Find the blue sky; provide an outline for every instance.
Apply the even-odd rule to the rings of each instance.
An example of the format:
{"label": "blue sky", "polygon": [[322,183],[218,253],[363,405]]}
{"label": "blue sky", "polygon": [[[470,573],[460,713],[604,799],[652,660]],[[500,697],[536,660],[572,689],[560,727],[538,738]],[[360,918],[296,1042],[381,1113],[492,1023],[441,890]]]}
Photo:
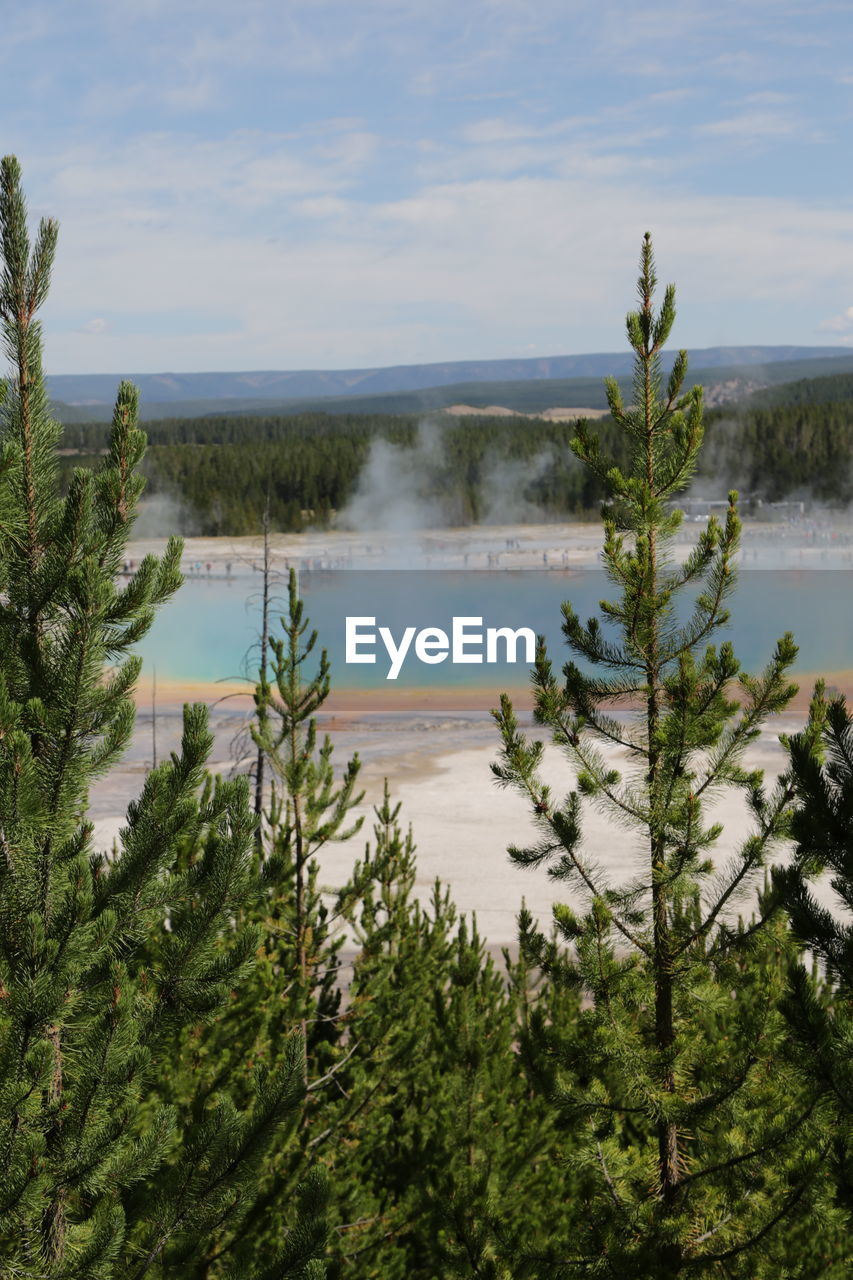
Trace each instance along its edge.
{"label": "blue sky", "polygon": [[47,369],[53,373],[352,367],[621,349],[642,232],[654,234],[660,278],[678,284],[677,345],[764,343],[853,344],[853,8],[848,1],[724,0],[638,6],[618,0],[345,0],[51,0],[4,7],[4,150],[19,155],[32,215],[53,214],[62,224],[53,291],[44,313]]}

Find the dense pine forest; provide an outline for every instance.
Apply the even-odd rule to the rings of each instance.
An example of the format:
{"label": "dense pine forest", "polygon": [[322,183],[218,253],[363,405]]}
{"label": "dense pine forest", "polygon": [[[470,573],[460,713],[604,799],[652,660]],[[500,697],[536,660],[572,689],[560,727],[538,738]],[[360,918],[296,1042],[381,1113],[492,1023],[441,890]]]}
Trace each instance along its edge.
{"label": "dense pine forest", "polygon": [[[593,518],[607,490],[600,480],[579,465],[571,449],[575,424],[522,417],[390,416],[310,413],[296,416],[228,415],[148,423],[149,446],[143,466],[149,497],[166,495],[180,503],[182,528],[163,531],[218,535],[256,534],[268,499],[272,526],[285,532],[333,522],[357,491],[373,445],[382,440],[418,462],[418,498],[435,505],[436,521],[461,525],[492,519],[490,496],[495,476],[509,468],[517,488],[519,519]],[[733,485],[751,497],[773,502],[792,496],[845,507],[853,497],[853,402],[848,374],[772,389],[740,405],[706,413],[706,446],[696,472],[704,492],[720,498]],[[81,464],[95,465],[108,440],[104,424],[65,425],[63,436],[65,475]],[[610,417],[597,424],[608,449],[624,462],[624,443]],[[417,451],[426,431],[432,447]]]}
{"label": "dense pine forest", "polygon": [[[268,498],[272,527],[290,531],[330,521],[354,495],[374,444],[384,440],[396,451],[403,469],[407,450],[418,465],[418,496],[426,503],[440,498],[436,516],[450,525],[475,523],[487,515],[489,479],[497,467],[529,464],[532,473],[523,482],[522,498],[541,509],[546,519],[591,509],[599,498],[599,487],[579,469],[570,450],[573,425],[522,418],[434,418],[333,415],[316,413],[290,417],[219,417],[151,423],[145,466],[148,496],[167,495],[182,502],[188,531],[211,534],[257,533]],[[101,424],[64,427],[63,444],[81,453],[66,457],[67,474],[82,461],[94,463],[107,438]],[[431,448],[417,450],[425,429],[430,434]]]}
{"label": "dense pine forest", "polygon": [[[632,408],[609,381],[610,421],[554,437],[610,499],[602,535],[613,593],[602,626],[563,607],[567,651],[592,663],[592,676],[541,648],[534,670],[535,726],[531,737],[505,697],[496,716],[494,780],[526,798],[533,836],[511,859],[560,885],[564,903],[546,923],[519,909],[519,959],[497,963],[439,883],[427,907],[415,900],[416,841],[388,790],[367,833],[352,815],[361,798],[359,758],[340,763],[317,725],[329,692],[329,668],[292,576],[283,619],[272,627],[256,680],[252,772],[227,779],[207,771],[212,741],[205,706],[186,707],[181,749],[147,773],[112,852],[92,848],[90,784],[115,764],[132,734],[137,642],[179,585],[180,541],[119,576],[146,480],[136,388],[122,383],[102,454],[70,474],[43,386],[38,312],[47,293],[58,228],[45,220],[31,240],[17,161],[0,166],[1,318],[10,365],[0,423],[0,1275],[38,1280],[311,1280],[562,1279],[566,1277],[844,1280],[851,1273],[853,928],[812,898],[813,877],[828,866],[839,905],[853,906],[853,722],[843,702],[816,691],[807,725],[785,741],[789,763],[777,781],[746,767],[744,750],[792,697],[793,638],[783,635],[759,675],[743,672],[730,645],[714,643],[731,595],[740,527],[735,493],[723,520],[710,519],[683,565],[665,555],[681,519],[671,504],[701,462],[704,433],[701,391],[685,389],[686,355],[664,379],[657,359],[676,319],[672,286],[657,307],[651,239],[642,242],[638,309],[627,317],[638,395]],[[633,840],[635,871],[623,885],[605,875],[606,849],[585,848],[582,825],[590,803],[612,816],[612,841]],[[753,830],[724,858],[705,801],[727,789],[746,798]],[[359,840],[362,854],[335,895],[320,892],[317,855],[331,840]],[[540,777],[545,740],[567,758],[565,792],[555,793]],[[318,423],[303,428],[304,459],[337,440]],[[205,459],[212,443],[153,445]],[[352,472],[371,435],[350,427]],[[616,745],[635,763],[623,775],[604,751]],[[686,621],[673,606],[685,587],[695,604]],[[456,470],[472,463],[461,423]],[[773,868],[787,839],[795,851],[784,870]],[[287,439],[266,442],[287,459]]]}

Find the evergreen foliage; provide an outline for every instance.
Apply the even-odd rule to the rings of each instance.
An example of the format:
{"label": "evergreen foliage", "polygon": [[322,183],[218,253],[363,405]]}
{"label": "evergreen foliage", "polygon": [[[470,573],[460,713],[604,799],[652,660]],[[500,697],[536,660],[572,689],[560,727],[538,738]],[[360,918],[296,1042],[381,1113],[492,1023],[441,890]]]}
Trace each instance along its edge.
{"label": "evergreen foliage", "polygon": [[[298,592],[296,572],[290,569],[287,616],[281,619],[285,638],[270,635],[272,684],[263,670],[255,693],[256,721],[250,732],[272,775],[270,803],[265,816],[268,827],[264,872],[266,883],[277,882],[273,896],[278,909],[290,912],[285,919],[277,921],[277,943],[266,952],[276,971],[290,975],[293,1006],[301,1011],[305,1035],[305,1002],[317,996],[314,1033],[324,1038],[323,1022],[333,1017],[336,1010],[327,1006],[333,988],[340,938],[328,950],[329,926],[317,884],[319,852],[332,840],[347,841],[360,830],[361,818],[348,824],[348,814],[364,797],[355,791],[360,765],[357,755],[349,761],[339,784],[332,763],[333,747],[328,734],[318,749],[316,716],[330,692],[330,669],[326,651],[321,652],[317,671],[306,679],[305,666],[315,648],[318,634],[310,630]],[[357,895],[360,886],[351,885],[345,897]]]}
{"label": "evergreen foliage", "polygon": [[750,493],[771,502],[791,497],[847,505],[853,497],[853,402],[848,399],[839,402],[783,404],[772,407],[751,407],[729,412],[721,410],[712,415],[706,459],[701,470],[708,476],[724,476]]}
{"label": "evergreen foliage", "polygon": [[[571,1267],[620,1278],[690,1274],[761,1274],[758,1257],[781,1220],[820,1192],[819,1170],[828,1145],[807,1086],[785,1057],[785,1027],[778,1009],[782,986],[771,952],[788,944],[761,914],[748,929],[731,922],[731,908],[762,872],[768,856],[787,833],[791,791],[785,779],[767,791],[760,773],[744,770],[742,754],[769,716],[785,707],[795,691],[786,674],[797,652],[789,635],[780,640],[766,670],[756,678],[741,671],[730,644],[708,644],[726,619],[740,529],[734,493],[723,525],[712,518],[684,563],[673,563],[667,552],[682,516],[668,505],[695,471],[703,434],[701,388],[680,394],[688,357],[682,352],[664,386],[658,358],[675,319],[674,288],[668,286],[659,312],[653,310],[654,264],[648,235],[642,247],[638,310],[627,316],[627,333],[635,355],[633,405],[626,409],[614,379],[607,383],[610,408],[631,449],[628,469],[612,463],[589,425],[578,426],[576,455],[606,484],[612,500],[604,509],[604,566],[619,595],[601,606],[604,620],[580,621],[569,604],[563,605],[565,639],[586,667],[569,660],[559,678],[541,647],[534,672],[535,717],[576,769],[576,786],[565,798],[554,796],[541,777],[543,743],[526,739],[505,696],[496,716],[504,742],[496,779],[528,797],[540,836],[535,846],[509,851],[520,866],[546,866],[551,877],[577,892],[584,908],[556,907],[556,929],[571,954],[564,956],[522,915],[522,948],[556,980],[589,992],[581,1034],[555,1026],[539,1027],[539,1055],[555,1063],[550,1095],[577,1143],[572,1157],[586,1177],[587,1232],[564,1245],[562,1259],[547,1274],[571,1274]],[[582,841],[582,808],[591,802],[611,814],[623,840],[633,832],[638,869],[628,884],[614,885]],[[743,793],[755,828],[728,863],[716,867],[711,855],[722,829],[703,817],[703,807],[724,786]]]}
{"label": "evergreen foliage", "polygon": [[[252,1268],[276,1255],[300,1187],[312,1187],[311,1171],[328,1127],[328,1096],[338,1093],[337,1076],[342,1061],[341,988],[338,977],[343,899],[358,892],[358,885],[348,885],[332,909],[319,886],[317,853],[332,840],[345,840],[356,833],[361,822],[347,817],[362,798],[355,790],[359,768],[358,758],[349,761],[339,782],[335,777],[332,746],[327,736],[318,747],[316,715],[329,693],[329,668],[325,653],[318,655],[317,670],[310,671],[318,635],[308,627],[294,572],[290,575],[287,613],[281,620],[283,635],[269,634],[269,661],[263,664],[255,694],[255,718],[250,731],[271,781],[253,847],[251,886],[230,923],[229,949],[244,931],[251,934],[255,964],[231,986],[227,1003],[211,1019],[189,1023],[175,1043],[175,1069],[152,1090],[159,1105],[180,1105],[189,1095],[201,1100],[201,1115],[226,1084],[238,1108],[250,1108],[258,1069],[274,1078],[296,1079],[305,1098],[297,1126],[274,1133],[255,1169],[252,1193],[241,1212],[214,1224],[183,1259],[186,1278],[252,1274]],[[182,851],[183,865],[190,871],[207,859],[209,836],[202,830]],[[321,1233],[304,1225],[300,1229],[315,1244]],[[227,785],[218,780],[206,788],[214,797]],[[323,1199],[323,1222],[329,1208]]]}
{"label": "evergreen foliage", "polygon": [[[568,447],[574,430],[570,424],[509,418],[429,419],[370,416],[340,418],[317,413],[291,418],[210,418],[151,424],[152,443],[146,458],[147,493],[168,495],[180,503],[185,531],[203,534],[256,534],[268,502],[272,528],[292,531],[329,522],[353,496],[374,443],[386,442],[398,448],[401,473],[406,470],[406,453],[418,464],[406,483],[414,486],[420,499],[448,524],[467,524],[489,517],[493,476],[509,466],[519,478],[515,498],[522,513],[526,502],[549,518],[588,511],[600,501],[601,491],[596,481],[579,468]],[[66,434],[83,452],[66,465],[95,463],[104,428],[67,427]],[[432,447],[415,452],[422,426],[426,425]]]}
{"label": "evergreen foliage", "polygon": [[[328,694],[328,663],[316,646],[292,573],[280,634],[271,633],[269,672],[258,680],[253,735],[271,779],[257,853],[258,892],[233,927],[255,927],[261,940],[257,966],[234,988],[230,1004],[213,1020],[183,1033],[174,1071],[155,1086],[160,1104],[179,1105],[187,1093],[212,1097],[225,1079],[239,1101],[258,1061],[275,1071],[294,1025],[304,1030],[307,1103],[296,1134],[270,1144],[257,1173],[258,1195],[244,1216],[210,1233],[184,1261],[186,1277],[218,1277],[270,1254],[296,1189],[314,1159],[326,1170],[329,1188],[329,1275],[429,1280],[436,1275],[509,1275],[501,1257],[546,1249],[555,1214],[544,1209],[563,1188],[556,1172],[557,1120],[526,1080],[519,1045],[532,1007],[568,1022],[577,1011],[577,994],[535,984],[522,961],[501,974],[475,928],[459,918],[446,892],[437,884],[428,906],[415,899],[415,849],[387,792],[376,812],[375,837],[341,889],[323,891],[318,856],[329,842],[353,836],[358,760],[336,774],[330,741],[318,733],[317,720]],[[194,866],[201,848],[188,844],[183,862]],[[349,982],[340,957],[343,945],[351,951]],[[568,1205],[558,1217],[572,1219]]]}
{"label": "evergreen foliage", "polygon": [[[94,851],[87,812],[89,784],[113,764],[129,739],[139,661],[129,653],[179,583],[180,542],[170,541],[163,558],[146,557],[130,581],[116,585],[142,484],[138,470],[146,440],[136,426],[137,395],[130,383],[120,386],[107,452],[94,471],[74,471],[65,498],[59,494],[56,451],[61,429],[48,417],[37,312],[46,297],[57,235],[56,223],[43,221],[31,246],[18,163],[8,156],[0,166],[0,227],[3,261],[0,301],[4,348],[14,368],[0,423],[0,1089],[0,1265],[3,1275],[70,1280],[185,1276],[184,1261],[211,1227],[241,1216],[253,1195],[257,1167],[272,1139],[299,1113],[303,1091],[298,1037],[278,1071],[256,1070],[246,1106],[235,1106],[226,1086],[194,1111],[195,1095],[174,1106],[152,1102],[151,1084],[170,1071],[180,1030],[215,1015],[250,965],[256,943],[254,928],[231,928],[250,889],[253,822],[244,779],[221,785],[212,796],[198,794],[211,741],[203,707],[186,709],[181,752],[149,774],[110,859]],[[270,1256],[240,1273],[252,1277],[316,1276],[323,1235],[320,1190],[309,1184],[304,1216]],[[180,864],[187,840],[203,840],[204,854],[190,868]]]}
{"label": "evergreen foliage", "polygon": [[279,440],[248,443],[157,446],[150,453],[149,478],[152,494],[161,491],[178,495],[186,502],[194,528],[203,533],[255,533],[268,492],[273,527],[294,530],[328,522],[355,494],[373,442],[385,440],[401,448],[400,473],[406,473],[405,449],[417,460],[416,489],[419,498],[436,512],[436,522],[451,525],[475,523],[489,513],[491,477],[499,466],[530,467],[516,501],[537,506],[548,518],[583,510],[599,499],[598,491],[592,494],[567,447],[572,433],[567,424],[536,423],[507,419],[434,423],[431,428],[435,447],[415,453],[418,437],[416,424],[364,424],[342,427],[330,418],[320,428],[302,432],[285,420],[286,429]]}
{"label": "evergreen foliage", "polygon": [[[843,697],[826,698],[823,683],[819,683],[812,702],[808,728],[787,740],[797,798],[791,831],[796,843],[793,863],[774,872],[775,889],[790,914],[793,931],[823,967],[826,985],[817,985],[801,961],[792,968],[790,996],[785,1006],[808,1074],[833,1115],[832,1157],[839,1198],[849,1212],[853,1207],[853,993],[853,926],[849,920],[853,902],[853,718]],[[810,883],[826,872],[832,893],[828,906],[817,898]]]}
{"label": "evergreen foliage", "polygon": [[821,405],[840,402],[850,402],[853,397],[853,370],[824,375],[801,378],[754,392],[750,395],[748,403],[750,407],[755,407]]}
{"label": "evergreen foliage", "polygon": [[499,1277],[534,1275],[524,1258],[543,1252],[558,1221],[569,1231],[577,1218],[558,1163],[557,1120],[526,1079],[520,1047],[532,1009],[568,1024],[578,1014],[578,995],[536,983],[523,960],[499,967],[487,950],[475,924],[459,918],[446,890],[438,882],[426,907],[413,898],[416,868],[414,843],[399,827],[399,805],[392,806],[387,792],[377,808],[373,850],[365,855],[376,871],[352,918],[358,946],[349,993],[348,1032],[350,1046],[365,1048],[353,1056],[341,1083],[349,1094],[366,1068],[372,1095],[367,1123],[358,1113],[343,1126],[334,1182],[342,1193],[340,1239],[334,1274],[380,1276],[385,1280],[431,1280],[432,1276]]}
{"label": "evergreen foliage", "polygon": [[[405,451],[416,448],[419,420],[412,417],[313,413],[291,417],[213,417],[150,423],[152,442],[144,462],[149,494],[164,494],[178,502],[183,532],[240,535],[257,533],[269,497],[271,521],[278,530],[294,531],[331,522],[354,494],[374,441],[386,441]],[[848,505],[853,495],[853,407],[843,379],[812,379],[805,387],[829,381],[838,396],[820,393],[770,404],[753,398],[743,404],[712,410],[705,415],[706,444],[697,464],[697,477],[721,497],[734,484],[753,497],[772,502],[791,497]],[[489,502],[490,478],[503,467],[518,468],[515,515],[523,520],[589,517],[597,510],[607,491],[606,482],[594,472],[578,466],[569,449],[575,424],[489,416],[453,419],[440,415],[427,421],[441,448],[419,459],[418,492],[448,523],[469,524],[495,516]],[[81,451],[61,460],[64,477],[77,466],[97,466],[106,437],[103,425],[65,427],[65,443]],[[628,464],[625,437],[610,419],[599,419],[596,428],[604,450],[622,468]]]}

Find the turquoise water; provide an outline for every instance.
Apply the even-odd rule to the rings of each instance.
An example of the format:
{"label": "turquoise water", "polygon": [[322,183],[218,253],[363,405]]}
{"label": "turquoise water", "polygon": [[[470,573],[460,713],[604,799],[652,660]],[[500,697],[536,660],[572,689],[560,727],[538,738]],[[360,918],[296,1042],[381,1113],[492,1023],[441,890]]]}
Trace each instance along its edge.
{"label": "turquoise water", "polygon": [[[409,654],[395,683],[385,679],[390,663],[381,640],[376,644],[376,665],[351,665],[345,661],[345,617],[374,616],[377,626],[387,626],[397,642],[405,626],[451,628],[453,616],[482,617],[484,627],[527,627],[546,637],[551,655],[558,666],[570,656],[561,634],[560,602],[568,599],[583,619],[598,613],[598,602],[615,594],[602,571],[415,571],[303,572],[300,587],[312,625],[329,652],[334,686],[341,690],[446,687],[499,688],[526,683],[525,664],[455,665],[448,660],[428,666]],[[743,570],[730,605],[732,624],[716,633],[715,640],[731,639],[744,668],[755,672],[768,661],[777,638],[790,629],[801,649],[795,670],[812,673],[853,668],[853,570]],[[257,583],[248,578],[188,580],[173,601],[163,608],[151,632],[140,647],[148,676],[155,665],[158,680],[208,683],[255,674],[259,615]],[[273,620],[282,612],[284,601],[279,595]]]}

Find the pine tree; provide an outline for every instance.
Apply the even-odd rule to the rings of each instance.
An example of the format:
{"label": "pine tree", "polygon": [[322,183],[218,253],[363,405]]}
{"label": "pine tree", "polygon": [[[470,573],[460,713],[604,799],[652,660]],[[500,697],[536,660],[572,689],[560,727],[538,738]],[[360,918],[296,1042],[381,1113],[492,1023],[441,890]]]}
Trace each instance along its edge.
{"label": "pine tree", "polygon": [[[274,1136],[298,1117],[302,1101],[301,1044],[296,1036],[278,1071],[257,1070],[247,1104],[236,1108],[225,1087],[202,1114],[152,1101],[152,1081],[169,1073],[181,1028],[213,1017],[250,966],[258,939],[253,928],[232,928],[250,889],[253,824],[245,780],[225,784],[205,799],[198,793],[211,743],[203,707],[186,708],[181,751],[149,774],[110,859],[94,851],[87,813],[89,784],[115,762],[133,730],[133,689],[141,666],[131,648],[147,632],[158,606],[179,587],[180,542],[172,540],[161,560],[147,556],[129,582],[117,584],[142,483],[138,471],[146,439],[136,426],[137,392],[126,382],[119,389],[107,453],[96,471],[74,471],[66,498],[60,497],[56,449],[61,429],[51,421],[42,372],[38,310],[46,296],[57,237],[56,223],[43,221],[31,248],[18,162],[6,157],[0,167],[0,231],[3,259],[0,305],[4,345],[14,368],[0,426],[0,1160],[0,1269],[3,1275],[88,1280],[186,1275],[183,1262],[206,1232],[241,1214],[252,1200],[257,1167]],[[259,1280],[320,1274],[313,1260],[322,1249],[322,1190],[308,1183],[303,1218],[274,1251],[242,1272]],[[190,869],[180,866],[180,848],[203,837],[204,854]]]}
{"label": "pine tree", "polygon": [[[833,1136],[830,1165],[849,1230],[853,1203],[853,949],[853,925],[849,922],[853,901],[853,718],[842,695],[827,700],[822,682],[816,687],[807,728],[787,740],[797,797],[791,831],[796,844],[793,863],[774,872],[774,888],[790,914],[792,927],[803,946],[808,947],[823,972],[815,976],[800,960],[791,968],[791,990],[785,1006],[805,1066],[824,1105],[830,1110]],[[822,905],[815,896],[810,883],[822,873],[828,873],[833,905]],[[852,1247],[846,1253],[848,1263],[853,1255]]]}
{"label": "pine tree", "polygon": [[[534,672],[535,716],[576,771],[576,788],[563,798],[555,797],[540,775],[544,744],[524,736],[506,696],[496,716],[504,742],[496,777],[528,797],[540,839],[532,848],[509,850],[521,866],[547,866],[550,877],[577,892],[585,908],[555,907],[559,939],[573,951],[567,960],[526,917],[521,931],[524,951],[562,983],[573,983],[592,997],[578,1032],[542,1027],[539,1055],[556,1065],[550,1093],[579,1145],[573,1158],[585,1172],[589,1224],[582,1238],[564,1241],[550,1274],[570,1274],[573,1267],[619,1278],[734,1273],[751,1249],[763,1248],[787,1213],[809,1202],[809,1180],[826,1148],[804,1083],[785,1059],[779,969],[769,958],[785,937],[760,914],[747,929],[730,920],[737,898],[754,886],[777,842],[787,834],[791,787],[784,778],[768,792],[759,773],[745,769],[742,754],[770,716],[786,707],[795,690],[787,674],[797,651],[789,634],[782,638],[762,675],[743,673],[730,643],[709,643],[727,620],[740,528],[734,492],[723,524],[712,518],[683,564],[670,551],[682,514],[671,502],[692,476],[703,437],[701,388],[681,394],[688,356],[680,351],[664,385],[660,357],[675,320],[675,288],[668,286],[659,312],[652,307],[656,280],[649,235],[642,245],[638,309],[627,316],[627,334],[634,353],[633,405],[625,407],[615,379],[606,381],[610,412],[629,444],[630,466],[620,468],[605,457],[592,427],[581,423],[572,446],[579,458],[606,485],[611,500],[604,506],[604,569],[619,595],[585,624],[564,604],[564,635],[585,668],[570,659],[559,678],[541,645]],[[638,871],[629,884],[616,885],[582,839],[583,807],[591,802],[611,814],[623,840],[635,832]],[[703,805],[726,787],[744,794],[755,827],[728,864],[715,867],[712,852],[721,828],[703,819]],[[748,990],[744,963],[760,989]],[[753,1252],[749,1275],[761,1275]]]}
{"label": "pine tree", "polygon": [[333,746],[328,734],[318,749],[316,716],[330,693],[330,667],[326,651],[321,651],[317,670],[306,678],[306,665],[317,644],[317,633],[309,628],[294,569],[289,576],[287,615],[281,619],[284,637],[270,636],[272,682],[262,667],[255,697],[257,719],[250,732],[272,775],[270,804],[264,816],[269,830],[267,876],[280,878],[275,901],[286,917],[279,924],[275,955],[284,972],[293,969],[292,1005],[302,1010],[301,1023],[307,1044],[309,1032],[305,1006],[312,992],[317,992],[317,1007],[310,1035],[324,1037],[322,1022],[334,1017],[337,1000],[332,994],[341,936],[329,950],[325,945],[329,935],[328,914],[317,886],[319,851],[332,840],[346,841],[359,831],[361,818],[347,825],[349,813],[364,797],[355,791],[360,765],[357,755],[350,760],[339,783],[332,764]]}
{"label": "pine tree", "polygon": [[416,851],[411,832],[404,834],[386,785],[383,801],[375,809],[374,839],[364,858],[375,870],[352,915],[357,947],[349,993],[347,1044],[356,1051],[339,1077],[345,1095],[363,1096],[370,1089],[367,1115],[340,1102],[340,1138],[334,1154],[339,1223],[332,1261],[336,1275],[382,1276],[384,1280],[430,1280],[436,1276],[520,1277],[537,1272],[524,1269],[523,1255],[542,1251],[558,1216],[569,1230],[577,1224],[571,1200],[561,1203],[566,1183],[558,1162],[557,1119],[527,1082],[519,1048],[532,1010],[545,1021],[578,1015],[577,995],[534,982],[523,960],[500,967],[487,950],[475,924],[459,917],[447,889],[437,882],[427,905],[415,899]]}
{"label": "pine tree", "polygon": [[[364,890],[364,875],[355,875],[335,894],[322,891],[318,855],[330,841],[345,841],[357,832],[362,822],[349,816],[362,797],[356,790],[360,761],[353,757],[338,778],[330,737],[318,741],[317,717],[329,693],[329,663],[325,652],[316,653],[317,633],[310,628],[294,571],[290,573],[287,609],[280,621],[281,634],[269,629],[267,660],[260,667],[251,735],[271,785],[263,800],[260,834],[253,847],[251,886],[230,926],[234,937],[249,929],[257,949],[252,971],[232,986],[228,1003],[208,1023],[188,1025],[175,1048],[175,1070],[156,1085],[157,1099],[169,1105],[185,1105],[193,1096],[198,1119],[225,1084],[240,1107],[250,1107],[257,1065],[276,1075],[291,1069],[294,1042],[299,1046],[297,1072],[307,1095],[295,1132],[280,1130],[266,1148],[256,1173],[256,1191],[243,1212],[217,1226],[186,1261],[184,1276],[210,1279],[243,1270],[273,1251],[290,1218],[292,1200],[316,1163],[329,1167],[336,1126],[329,1100],[340,1095],[338,1076],[345,1053],[339,954],[345,939],[343,926],[351,905]],[[206,857],[207,832],[202,831],[181,850],[182,866],[189,871]],[[219,779],[207,789],[214,798],[224,785]]]}
{"label": "pine tree", "polygon": [[[266,688],[268,683],[268,654],[269,650],[271,570],[269,496],[267,495],[262,521],[263,554],[261,600],[261,627],[258,640],[259,648],[259,679],[261,687]],[[265,791],[265,753],[262,745],[256,745],[256,756],[254,778],[254,808],[256,819],[256,845],[258,857],[262,857],[263,843],[263,810]]]}
{"label": "pine tree", "polygon": [[[842,695],[827,700],[823,682],[819,682],[812,700],[807,729],[786,739],[791,759],[796,801],[790,832],[796,843],[796,859],[790,867],[777,869],[774,880],[790,911],[794,928],[824,964],[828,978],[853,992],[853,926],[846,917],[853,908],[853,718]],[[808,884],[823,871],[831,872],[831,885],[840,913],[819,905]]]}

